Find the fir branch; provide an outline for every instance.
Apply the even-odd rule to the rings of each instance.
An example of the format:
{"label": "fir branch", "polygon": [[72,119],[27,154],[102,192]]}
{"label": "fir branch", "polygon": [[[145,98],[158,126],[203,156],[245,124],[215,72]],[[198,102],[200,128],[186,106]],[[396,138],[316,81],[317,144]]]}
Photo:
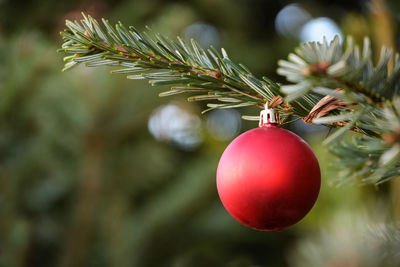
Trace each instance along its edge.
{"label": "fir branch", "polygon": [[[102,26],[94,19],[83,14],[83,21],[66,22],[68,29],[61,33],[64,40],[61,50],[66,53],[64,71],[72,68],[82,63],[88,67],[107,66],[119,67],[111,72],[125,74],[130,79],[147,79],[153,86],[168,85],[170,90],[160,93],[160,97],[181,94],[190,94],[188,101],[206,101],[208,108],[202,112],[220,108],[235,108],[251,106],[263,107],[268,102],[270,107],[277,107],[284,120],[294,115],[294,120],[301,118],[307,123],[320,123],[328,126],[342,128],[327,139],[325,143],[332,143],[349,130],[362,134],[350,142],[343,142],[335,147],[333,153],[339,157],[341,164],[348,163],[347,173],[341,177],[355,178],[364,182],[381,182],[399,175],[399,168],[398,164],[400,152],[399,135],[400,127],[393,129],[393,121],[400,121],[399,103],[393,100],[399,95],[400,79],[400,57],[396,53],[393,71],[389,74],[388,63],[392,52],[383,48],[380,61],[374,66],[372,62],[369,39],[365,38],[362,52],[349,37],[346,46],[342,45],[337,37],[330,43],[305,43],[288,56],[288,60],[279,61],[278,73],[285,76],[292,84],[282,86],[265,77],[258,79],[244,65],[233,63],[224,49],[218,52],[215,48],[203,49],[194,39],[188,43],[179,37],[174,41],[151,31],[140,32],[134,27],[125,28],[120,22],[113,28],[105,19]],[[259,116],[243,116],[244,119],[255,120]]]}
{"label": "fir branch", "polygon": [[261,108],[269,101],[280,94],[278,85],[271,81],[258,80],[245,66],[233,63],[229,58],[226,51],[222,49],[220,54],[216,49],[212,48],[205,50],[195,41],[191,40],[190,44],[178,37],[177,41],[172,41],[167,38],[153,32],[149,29],[142,33],[130,26],[128,31],[120,22],[114,28],[103,18],[103,27],[93,18],[83,14],[84,19],[79,22],[66,21],[68,29],[61,33],[64,40],[62,50],[68,55],[63,59],[66,63],[63,71],[68,70],[82,63],[89,67],[95,67],[103,65],[122,67],[111,72],[127,74],[129,79],[148,79],[153,86],[166,85],[172,86],[170,90],[160,93],[160,97],[184,93],[203,93],[195,96],[189,97],[188,101],[213,100],[213,102],[207,104],[210,110],[216,108],[233,108],[245,106],[257,106]]}
{"label": "fir branch", "polygon": [[294,84],[282,86],[282,91],[287,94],[285,101],[294,101],[298,98],[316,94],[322,97],[318,103],[303,120],[308,123],[319,123],[342,128],[327,138],[324,143],[333,143],[349,129],[364,134],[356,136],[351,140],[344,140],[331,147],[332,153],[337,156],[337,164],[342,167],[336,183],[340,184],[346,182],[380,183],[399,176],[400,172],[400,90],[400,56],[396,54],[394,68],[390,74],[388,64],[392,53],[387,48],[382,48],[381,58],[374,67],[369,39],[365,37],[362,51],[353,41],[351,37],[348,38],[346,46],[342,45],[337,36],[329,45],[325,40],[321,43],[311,43],[303,44],[293,53],[289,55],[288,61],[284,60],[279,61],[278,73],[284,76]]}
{"label": "fir branch", "polygon": [[400,97],[396,97],[392,102],[385,104],[381,113],[376,115],[375,119],[370,121],[361,127],[368,127],[371,131],[383,133],[378,138],[374,138],[365,136],[356,136],[349,140],[343,140],[330,148],[331,152],[337,157],[336,165],[341,167],[338,179],[334,182],[340,185],[347,182],[356,183],[382,183],[400,176]]}
{"label": "fir branch", "polygon": [[77,66],[81,63],[89,67],[106,66],[119,66],[120,68],[111,72],[126,74],[128,79],[148,79],[153,86],[166,85],[170,86],[170,90],[159,94],[161,96],[167,96],[185,93],[203,93],[188,98],[189,101],[207,100],[212,102],[207,103],[208,108],[204,112],[217,108],[234,108],[248,106],[256,106],[262,109],[266,102],[270,102],[269,106],[277,108],[283,116],[293,115],[304,118],[321,98],[314,95],[308,95],[297,99],[290,104],[279,101],[272,101],[277,98],[281,100],[284,95],[280,89],[280,85],[265,77],[261,80],[255,77],[245,65],[233,63],[224,49],[219,52],[214,48],[204,49],[193,39],[189,43],[178,37],[175,42],[149,29],[142,33],[133,27],[126,28],[119,22],[114,28],[106,20],[102,19],[103,27],[92,17],[83,14],[83,18],[80,22],[76,21],[72,22],[67,20],[66,25],[68,29],[61,33],[64,40],[61,50],[68,54],[64,57],[65,65],[63,72]]}
{"label": "fir branch", "polygon": [[[378,63],[374,67],[372,57],[369,38],[365,38],[362,52],[360,52],[360,48],[356,45],[351,37],[347,37],[347,43],[346,48],[341,44],[337,36],[329,45],[324,38],[323,43],[310,42],[302,45],[296,49],[295,54],[291,53],[287,60],[280,60],[277,72],[295,84],[282,86],[282,91],[287,94],[286,100],[289,102],[296,100],[297,98],[315,94],[338,96],[335,92],[339,89],[343,90],[343,94],[341,98],[345,99],[349,106],[354,104],[364,106],[370,106],[370,108],[365,110],[369,112],[374,109],[380,108],[385,101],[390,101],[394,96],[399,95],[400,79],[400,59],[398,54],[396,54],[395,61],[395,67],[390,75],[387,67],[392,53],[389,49],[382,48],[381,57]],[[319,90],[322,86],[323,91]]]}

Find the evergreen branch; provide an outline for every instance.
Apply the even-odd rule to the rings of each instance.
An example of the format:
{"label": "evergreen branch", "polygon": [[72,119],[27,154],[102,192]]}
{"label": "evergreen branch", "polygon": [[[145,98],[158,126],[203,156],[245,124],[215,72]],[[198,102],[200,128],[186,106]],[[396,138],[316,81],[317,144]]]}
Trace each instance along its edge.
{"label": "evergreen branch", "polygon": [[357,136],[348,141],[342,141],[331,148],[331,152],[338,157],[336,164],[341,167],[341,171],[335,183],[341,184],[346,182],[381,183],[400,176],[400,97],[395,97],[391,103],[386,103],[381,113],[376,116],[374,120],[369,122],[368,125],[372,131],[378,132],[382,132],[381,138],[375,138],[364,136]]}
{"label": "evergreen branch", "polygon": [[286,77],[288,81],[294,82],[296,86],[291,85],[282,87],[282,92],[289,93],[288,98],[289,102],[300,96],[307,94],[315,87],[320,86],[332,89],[340,88],[346,90],[352,98],[348,99],[359,103],[361,99],[367,102],[378,104],[390,99],[399,94],[400,80],[400,59],[398,54],[396,54],[395,61],[395,66],[391,74],[389,74],[388,65],[392,52],[386,48],[382,48],[380,60],[374,68],[372,59],[372,55],[369,38],[365,38],[362,53],[351,37],[347,37],[347,46],[345,47],[341,44],[337,36],[329,45],[324,38],[323,43],[318,43],[312,42],[303,44],[297,49],[295,54],[291,53],[287,60],[280,60],[279,63],[278,73]]}
{"label": "evergreen branch", "polygon": [[[94,19],[83,14],[84,19],[79,22],[66,21],[68,29],[61,33],[64,40],[61,50],[66,53],[64,71],[72,68],[82,63],[89,67],[106,66],[120,67],[111,72],[127,75],[128,79],[147,79],[153,86],[168,85],[170,90],[160,93],[160,97],[181,94],[192,94],[187,101],[206,101],[208,109],[203,112],[215,109],[236,108],[251,106],[263,107],[267,101],[270,107],[277,107],[285,121],[291,115],[295,116],[294,121],[301,117],[305,123],[321,123],[328,126],[341,128],[324,142],[329,144],[349,130],[363,134],[350,141],[343,141],[334,148],[333,153],[339,157],[339,164],[348,166],[341,181],[358,180],[375,183],[385,181],[399,175],[400,139],[400,126],[392,121],[400,121],[400,104],[398,100],[400,81],[400,57],[396,53],[393,71],[389,74],[388,63],[392,53],[388,49],[383,49],[378,63],[374,67],[369,41],[365,38],[362,52],[349,37],[345,48],[336,37],[328,46],[326,40],[322,43],[309,43],[303,44],[285,60],[279,61],[278,73],[285,76],[292,84],[282,86],[265,77],[258,79],[243,65],[233,63],[224,49],[219,52],[215,48],[203,49],[194,39],[188,43],[179,37],[174,41],[148,30],[142,33],[133,27],[125,28],[120,22],[113,28],[105,19],[102,26]],[[259,116],[243,116],[244,119],[254,120]]]}
{"label": "evergreen branch", "polygon": [[[66,21],[68,29],[61,33],[64,43],[61,50],[68,55],[64,57],[65,65],[63,71],[70,69],[82,63],[89,67],[106,66],[120,66],[120,68],[111,72],[127,74],[129,79],[148,79],[152,86],[167,85],[172,88],[168,91],[160,93],[160,96],[167,96],[185,93],[203,93],[188,98],[189,101],[212,100],[206,111],[216,108],[233,108],[245,106],[257,106],[261,108],[275,97],[280,95],[279,85],[269,80],[259,80],[244,66],[233,63],[229,58],[225,50],[221,48],[221,54],[213,48],[205,50],[193,39],[189,43],[178,37],[177,41],[172,41],[167,38],[153,32],[149,29],[142,33],[130,26],[128,31],[120,22],[114,28],[103,18],[103,27],[93,18],[83,14],[84,19],[79,22]],[[295,108],[292,112],[296,114]]]}
{"label": "evergreen branch", "polygon": [[[373,121],[375,114],[381,107],[385,101],[391,101],[394,97],[400,93],[400,57],[396,53],[395,62],[395,67],[389,75],[388,64],[391,57],[391,51],[385,48],[382,49],[380,61],[374,67],[373,62],[369,39],[365,37],[362,53],[351,37],[347,37],[347,46],[345,47],[341,44],[337,36],[329,45],[324,38],[323,43],[318,43],[312,42],[303,44],[293,53],[289,54],[288,60],[280,60],[277,72],[295,84],[282,86],[282,91],[287,94],[286,101],[291,102],[301,97],[318,95],[323,96],[329,95],[340,99],[344,99],[348,108],[343,104],[342,109],[355,113],[350,107],[356,105],[365,107],[369,107],[360,118],[370,117]],[[367,130],[358,127],[358,130],[368,135],[370,134]],[[344,92],[339,95],[337,92],[338,88]],[[376,132],[377,136],[381,133]],[[311,120],[308,122],[315,122]]]}
{"label": "evergreen branch", "polygon": [[89,67],[106,66],[120,66],[111,73],[127,74],[128,79],[146,79],[154,86],[166,85],[170,86],[170,90],[159,94],[161,96],[167,96],[185,93],[202,93],[204,94],[188,97],[189,101],[207,100],[213,102],[206,104],[209,108],[204,112],[217,108],[234,108],[248,106],[256,106],[263,108],[266,102],[270,102],[269,106],[277,108],[283,116],[294,115],[302,118],[307,116],[320,99],[317,95],[309,95],[300,97],[290,104],[272,100],[277,98],[282,99],[283,94],[280,89],[280,85],[265,77],[261,80],[255,77],[245,65],[233,63],[224,49],[220,52],[211,47],[205,51],[194,39],[188,43],[179,37],[174,41],[155,33],[149,29],[142,33],[133,27],[126,28],[119,22],[114,28],[106,20],[102,19],[103,27],[92,17],[83,14],[84,20],[71,22],[67,20],[66,25],[68,29],[61,33],[64,40],[61,50],[68,54],[64,57],[65,65],[63,72],[77,66],[81,63]]}
{"label": "evergreen branch", "polygon": [[390,74],[388,64],[391,57],[391,51],[383,47],[379,62],[374,67],[369,39],[365,38],[362,50],[354,43],[352,38],[348,37],[346,46],[342,45],[337,36],[329,45],[324,38],[323,43],[309,43],[303,44],[288,56],[288,60],[279,61],[278,73],[284,76],[293,84],[282,86],[282,91],[287,95],[285,100],[292,103],[298,98],[318,95],[320,100],[303,120],[307,123],[319,123],[342,128],[327,138],[324,143],[330,143],[335,140],[349,129],[364,134],[356,136],[351,140],[343,140],[331,147],[332,153],[337,156],[337,165],[341,167],[336,183],[340,184],[347,182],[381,183],[400,175],[400,90],[400,57],[396,53],[394,68]]}

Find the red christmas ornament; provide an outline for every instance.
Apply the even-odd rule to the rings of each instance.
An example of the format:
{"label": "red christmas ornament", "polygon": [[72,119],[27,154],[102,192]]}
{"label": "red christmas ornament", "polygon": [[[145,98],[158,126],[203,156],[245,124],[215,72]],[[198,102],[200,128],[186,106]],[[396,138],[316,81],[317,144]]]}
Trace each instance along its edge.
{"label": "red christmas ornament", "polygon": [[260,115],[260,127],[243,133],[230,143],[221,157],[217,171],[217,187],[220,198],[225,208],[233,217],[246,226],[260,230],[268,231],[275,230],[280,231],[302,219],[312,208],[318,196],[320,187],[320,170],[318,162],[313,152],[307,143],[298,136],[291,132],[276,126],[278,120],[273,110],[267,108]]}

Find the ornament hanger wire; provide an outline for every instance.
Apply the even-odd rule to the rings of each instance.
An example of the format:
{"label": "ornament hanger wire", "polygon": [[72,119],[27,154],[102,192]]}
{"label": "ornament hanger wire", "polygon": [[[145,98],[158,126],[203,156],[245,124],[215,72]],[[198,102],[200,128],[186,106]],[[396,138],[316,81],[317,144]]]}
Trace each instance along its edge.
{"label": "ornament hanger wire", "polygon": [[266,102],[265,107],[265,109],[260,112],[260,118],[259,125],[260,127],[264,126],[273,125],[278,125],[280,124],[279,117],[279,113],[277,112],[272,108],[268,108],[268,106],[269,102]]}

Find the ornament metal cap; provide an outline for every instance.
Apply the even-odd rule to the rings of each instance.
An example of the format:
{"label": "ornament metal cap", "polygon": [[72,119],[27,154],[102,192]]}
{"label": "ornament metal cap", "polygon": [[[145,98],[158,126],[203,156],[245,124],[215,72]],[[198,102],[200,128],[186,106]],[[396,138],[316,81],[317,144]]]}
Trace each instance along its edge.
{"label": "ornament metal cap", "polygon": [[280,124],[279,117],[279,113],[277,112],[272,108],[268,108],[268,102],[266,102],[265,107],[265,109],[260,112],[259,128],[260,127],[274,125],[278,125]]}

